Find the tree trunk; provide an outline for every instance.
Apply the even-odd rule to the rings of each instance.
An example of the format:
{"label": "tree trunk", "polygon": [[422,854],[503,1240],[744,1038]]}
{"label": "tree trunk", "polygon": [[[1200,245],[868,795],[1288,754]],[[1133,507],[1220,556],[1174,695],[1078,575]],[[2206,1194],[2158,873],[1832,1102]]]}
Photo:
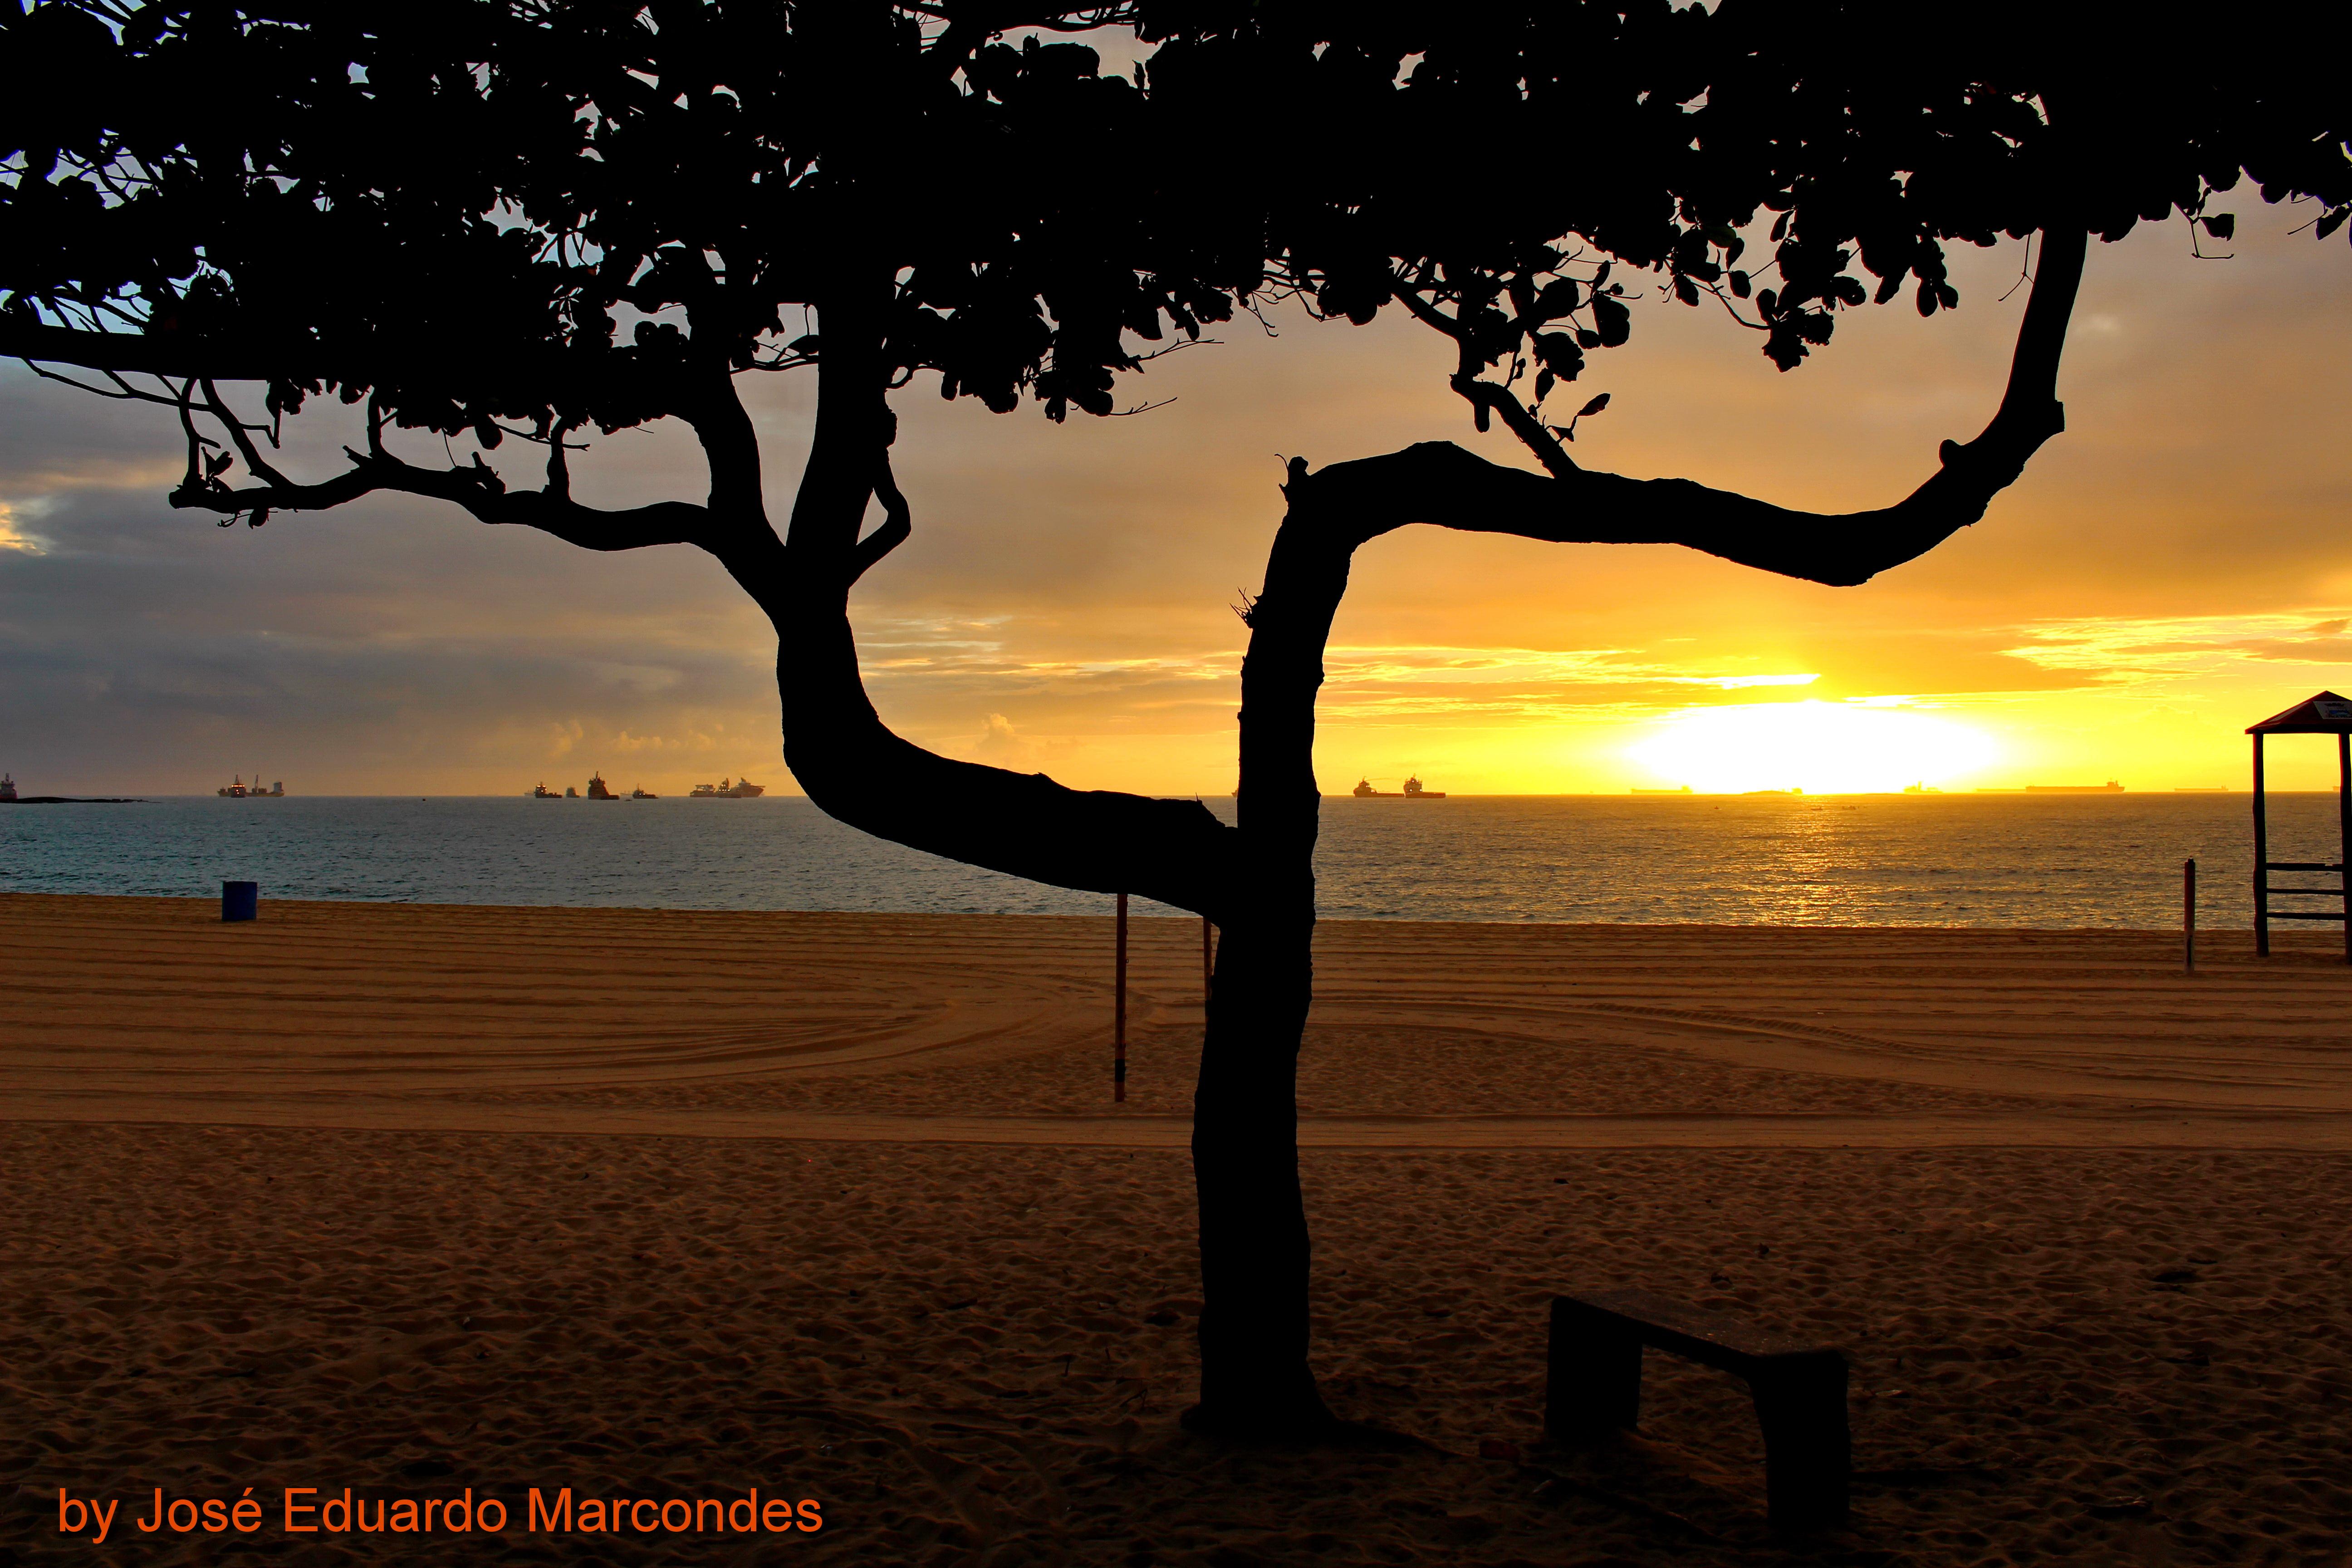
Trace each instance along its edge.
{"label": "tree trunk", "polygon": [[1194,1115],[1192,1142],[1204,1309],[1200,1328],[1202,1401],[1185,1418],[1192,1429],[1242,1438],[1306,1436],[1331,1422],[1307,1366],[1310,1248],[1298,1173],[1295,1079],[1311,986],[1312,909],[1262,910],[1222,928]]}
{"label": "tree trunk", "polygon": [[1336,1426],[1307,1365],[1311,1255],[1298,1172],[1295,1074],[1312,996],[1315,884],[1312,866],[1321,800],[1313,767],[1314,702],[1323,679],[1322,654],[1348,575],[1351,544],[1309,511],[1302,461],[1293,460],[1287,514],[1270,556],[1265,593],[1248,613],[1252,634],[1243,669],[1238,805],[1246,892],[1222,927],[1194,1111],[1193,1144],[1203,1289],[1202,1403],[1185,1417],[1192,1428],[1245,1439],[1311,1436]]}
{"label": "tree trunk", "polygon": [[[1443,443],[1333,466],[1314,476],[1295,458],[1243,668],[1238,832],[1198,805],[1089,791],[938,756],[889,732],[864,691],[846,602],[856,575],[907,531],[860,542],[861,521],[895,434],[881,349],[890,289],[880,272],[824,308],[817,426],[780,560],[763,525],[720,555],[776,625],[786,761],[815,803],[835,817],[899,843],[1057,886],[1139,894],[1210,916],[1222,929],[1195,1105],[1194,1152],[1203,1290],[1202,1401],[1185,1418],[1193,1428],[1246,1438],[1310,1437],[1336,1430],[1307,1365],[1311,1258],[1297,1163],[1296,1071],[1311,999],[1318,792],[1313,766],[1314,721],[1326,645],[1357,546],[1411,521],[1555,541],[1678,542],[1814,582],[1852,583],[1914,556],[1972,521],[2063,419],[2053,393],[2057,355],[2081,268],[2083,236],[2050,234],[2000,413],[1975,443],[1945,445],[1942,470],[1896,507],[1839,517],[1791,512],[1681,481],[1637,482],[1567,467],[1549,478],[1498,467]],[[751,422],[730,393],[696,420],[714,468],[713,500],[764,525]]]}

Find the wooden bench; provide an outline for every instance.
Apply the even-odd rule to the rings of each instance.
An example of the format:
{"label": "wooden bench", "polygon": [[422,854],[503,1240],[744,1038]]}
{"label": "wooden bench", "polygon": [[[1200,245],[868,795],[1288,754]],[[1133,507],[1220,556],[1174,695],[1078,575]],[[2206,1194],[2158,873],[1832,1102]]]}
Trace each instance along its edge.
{"label": "wooden bench", "polygon": [[1548,1350],[1547,1433],[1564,1441],[1589,1442],[1638,1426],[1642,1360],[1645,1345],[1741,1376],[1751,1389],[1765,1442],[1769,1516],[1777,1529],[1807,1529],[1842,1523],[1847,1515],[1850,1453],[1846,1360],[1839,1350],[1817,1347],[1644,1290],[1622,1289],[1553,1299]]}

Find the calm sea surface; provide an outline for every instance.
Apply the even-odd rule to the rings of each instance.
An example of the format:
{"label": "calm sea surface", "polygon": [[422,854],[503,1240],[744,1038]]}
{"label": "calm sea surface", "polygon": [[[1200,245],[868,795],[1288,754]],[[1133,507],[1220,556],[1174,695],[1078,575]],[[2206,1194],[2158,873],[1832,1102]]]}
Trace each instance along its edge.
{"label": "calm sea surface", "polygon": [[[1325,916],[1463,921],[2176,927],[2182,859],[2200,860],[2200,925],[2244,927],[2249,921],[2249,796],[2214,795],[1821,797],[1460,797],[1441,802],[1326,800],[1318,868]],[[1026,913],[1100,913],[1109,899],[1049,889],[923,855],[840,826],[801,798],[620,802],[297,797],[271,800],[162,799],[136,805],[0,806],[0,890],[214,896],[224,878],[257,879],[265,897],[506,904]],[[2273,795],[2273,858],[2334,861],[2338,857],[2334,795]],[[1229,819],[1232,801],[1208,803]]]}

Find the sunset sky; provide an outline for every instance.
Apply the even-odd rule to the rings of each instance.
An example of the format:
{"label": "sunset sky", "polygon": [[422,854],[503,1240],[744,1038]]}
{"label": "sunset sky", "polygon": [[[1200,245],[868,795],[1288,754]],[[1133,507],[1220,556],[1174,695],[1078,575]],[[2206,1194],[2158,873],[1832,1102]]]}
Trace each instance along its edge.
{"label": "sunset sky", "polygon": [[[2239,194],[2232,259],[2198,259],[2179,219],[2093,251],[2060,384],[2070,423],[1977,528],[1863,588],[1818,588],[1667,547],[1555,546],[1415,529],[1368,547],[1334,635],[1318,756],[1326,793],[1418,774],[1454,793],[1616,793],[1641,787],[1866,789],[2070,784],[2246,787],[2244,726],[2325,687],[2352,688],[2352,278],[2346,244],[2288,233],[2314,216]],[[713,562],[684,547],[601,556],[402,498],[226,531],[164,503],[183,458],[165,411],[105,402],[0,370],[0,763],[28,792],[190,794],[257,772],[299,794],[513,794],[604,778],[665,794],[744,773],[784,794],[769,632]],[[1259,584],[1286,456],[1321,464],[1442,438],[1533,467],[1505,437],[1478,437],[1446,384],[1444,342],[1399,315],[1360,329],[1276,312],[1277,337],[1246,321],[1128,381],[1127,401],[1176,399],[1141,416],[1068,424],[940,402],[928,380],[902,395],[898,473],[915,508],[914,538],[859,585],[856,613],[871,687],[887,720],[927,746],[1088,786],[1202,795],[1230,791],[1243,626],[1231,607]],[[2016,245],[1956,257],[1962,310],[1923,321],[1906,305],[1847,313],[1830,349],[1785,376],[1719,311],[1644,301],[1629,347],[1596,356],[1581,389],[1614,399],[1580,430],[1579,460],[1632,476],[1680,475],[1793,505],[1848,510],[1897,500],[1929,472],[1938,439],[1975,436],[1997,400],[2023,296]],[[681,430],[609,437],[581,464],[583,499],[700,498],[699,465]],[[751,377],[778,516],[798,473],[814,381]],[[2272,747],[2276,784],[2333,786],[2332,749],[2310,739]],[[331,413],[292,446],[322,473],[345,434]]]}

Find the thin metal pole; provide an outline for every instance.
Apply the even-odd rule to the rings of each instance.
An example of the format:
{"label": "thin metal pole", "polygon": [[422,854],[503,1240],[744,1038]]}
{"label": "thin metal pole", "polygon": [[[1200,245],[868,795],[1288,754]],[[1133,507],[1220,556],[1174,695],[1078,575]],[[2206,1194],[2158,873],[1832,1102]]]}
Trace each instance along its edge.
{"label": "thin metal pole", "polygon": [[2339,772],[2339,873],[2344,891],[2346,963],[2352,963],[2352,734],[2338,735]]}
{"label": "thin metal pole", "polygon": [[2269,956],[2269,936],[2267,836],[2263,735],[2257,732],[2252,738],[2252,808],[2255,845],[2252,881],[2255,949],[2257,957]]}
{"label": "thin metal pole", "polygon": [[1202,921],[1202,966],[1204,1009],[1207,1005],[1213,984],[1213,967],[1212,929],[1210,919],[1204,915]]}
{"label": "thin metal pole", "polygon": [[1114,1100],[1122,1103],[1126,1098],[1127,1063],[1127,987],[1129,937],[1129,899],[1125,891],[1117,894],[1116,942],[1115,1031]]}
{"label": "thin metal pole", "polygon": [[2183,899],[2184,972],[2193,973],[2196,967],[2195,956],[2197,902],[2197,861],[2192,858],[2185,861],[2183,867]]}

